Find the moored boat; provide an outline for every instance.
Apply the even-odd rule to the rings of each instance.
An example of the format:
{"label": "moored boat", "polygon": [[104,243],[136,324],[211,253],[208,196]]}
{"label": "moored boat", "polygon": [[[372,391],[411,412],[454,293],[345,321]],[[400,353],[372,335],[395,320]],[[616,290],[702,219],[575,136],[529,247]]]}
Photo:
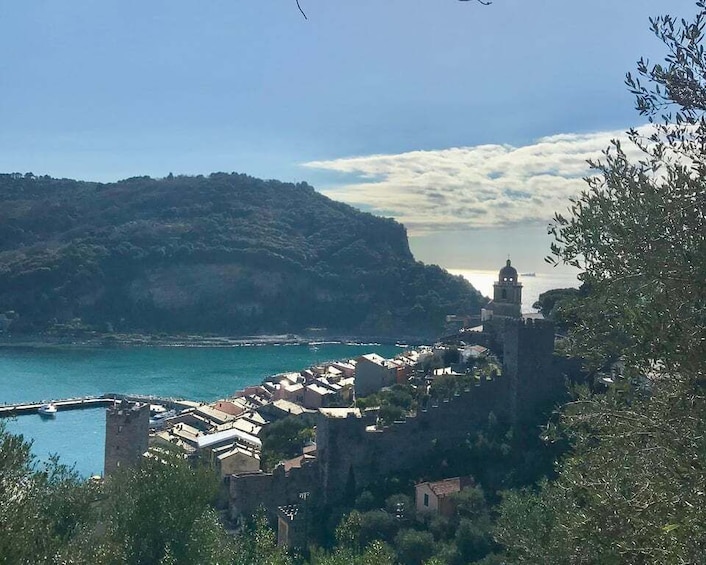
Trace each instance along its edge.
{"label": "moored boat", "polygon": [[166,424],[166,420],[170,418],[175,417],[177,414],[175,410],[168,410],[164,409],[163,411],[159,411],[156,413],[150,416],[149,423],[149,429],[157,430],[163,428]]}
{"label": "moored boat", "polygon": [[39,416],[50,418],[55,417],[56,413],[57,413],[57,409],[55,405],[51,403],[41,405],[38,409]]}

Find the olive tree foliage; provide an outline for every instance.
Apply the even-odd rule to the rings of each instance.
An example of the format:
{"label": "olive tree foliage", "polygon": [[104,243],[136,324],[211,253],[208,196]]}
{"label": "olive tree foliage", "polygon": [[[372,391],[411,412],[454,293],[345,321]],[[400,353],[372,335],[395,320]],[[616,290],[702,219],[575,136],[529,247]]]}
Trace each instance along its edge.
{"label": "olive tree foliage", "polygon": [[604,564],[633,563],[699,563],[706,554],[706,380],[704,376],[706,335],[706,55],[703,47],[706,6],[699,0],[696,15],[690,22],[666,16],[651,20],[652,29],[669,51],[663,64],[639,60],[637,76],[627,75],[626,83],[636,98],[637,110],[650,119],[649,127],[628,132],[628,143],[613,142],[600,161],[593,164],[597,174],[587,180],[587,189],[574,201],[568,216],[557,215],[554,226],[553,259],[581,267],[588,291],[578,310],[580,323],[573,335],[574,350],[601,366],[620,358],[625,370],[605,392],[585,390],[561,410],[560,432],[570,439],[573,449],[560,463],[557,478],[529,491],[508,493],[501,507],[495,538],[504,545],[508,563]]}
{"label": "olive tree foliage", "polygon": [[[276,533],[268,526],[266,514],[263,508],[259,510],[248,520],[240,534],[235,539],[236,556],[234,560],[227,562],[233,565],[293,565],[293,559],[287,553],[285,548],[278,546]],[[220,563],[215,561],[212,563]]]}
{"label": "olive tree foliage", "polygon": [[96,494],[93,484],[83,482],[73,469],[61,464],[54,456],[45,464],[38,464],[31,452],[31,444],[21,436],[11,434],[6,431],[4,423],[0,420],[0,564],[36,564],[53,562],[54,558],[69,541],[90,520],[90,504]]}
{"label": "olive tree foliage", "polygon": [[154,450],[134,468],[124,468],[101,483],[84,480],[72,469],[51,458],[47,464],[38,464],[31,452],[31,444],[22,437],[8,432],[0,419],[0,565],[76,564],[115,565],[135,564],[144,565],[252,565],[291,565],[293,559],[277,544],[275,535],[268,527],[263,513],[258,513],[235,537],[227,533],[214,507],[219,489],[218,477],[210,468],[190,464],[178,450]]}
{"label": "olive tree foliage", "polygon": [[395,554],[391,547],[384,543],[376,540],[368,545],[364,550],[356,551],[348,547],[337,547],[333,552],[329,553],[319,549],[312,550],[312,554],[309,562],[312,565],[396,565]]}
{"label": "olive tree foliage", "polygon": [[555,237],[550,261],[568,263],[581,268],[590,294],[580,311],[582,321],[574,335],[579,353],[601,360],[607,355],[624,359],[628,368],[643,372],[658,370],[673,376],[695,374],[702,370],[705,349],[706,307],[706,129],[706,59],[703,46],[704,4],[698,1],[699,12],[692,22],[679,21],[669,15],[651,20],[653,32],[665,43],[669,53],[663,64],[652,64],[646,59],[639,60],[637,76],[628,74],[626,83],[636,98],[637,111],[649,118],[649,127],[629,131],[627,144],[615,140],[599,162],[591,163],[597,174],[588,179],[588,187],[573,203],[568,216],[557,214],[550,231]]}
{"label": "olive tree foliage", "polygon": [[565,430],[574,443],[574,450],[562,461],[557,479],[544,483],[538,490],[508,493],[502,504],[496,531],[496,538],[505,546],[510,563],[584,564],[661,563],[699,563],[706,553],[706,403],[703,392],[684,388],[682,383],[667,381],[651,396],[617,389],[600,398],[581,398],[567,407],[563,415]]}
{"label": "olive tree foliage", "polygon": [[226,533],[213,507],[218,488],[218,479],[210,468],[191,464],[176,450],[151,451],[152,456],[144,459],[135,468],[125,468],[107,478],[93,507],[92,520],[62,553],[64,563],[93,563],[102,565],[133,564],[146,565],[231,563],[236,555],[232,541]]}

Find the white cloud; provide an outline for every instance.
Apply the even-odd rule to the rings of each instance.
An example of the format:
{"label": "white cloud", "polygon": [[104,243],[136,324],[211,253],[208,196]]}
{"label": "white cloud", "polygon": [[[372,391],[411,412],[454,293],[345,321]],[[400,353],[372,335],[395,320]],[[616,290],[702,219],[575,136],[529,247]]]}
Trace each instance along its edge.
{"label": "white cloud", "polygon": [[357,206],[368,206],[374,213],[393,217],[405,224],[411,233],[419,234],[430,231],[511,226],[549,223],[555,211],[564,212],[570,204],[569,199],[586,187],[583,177],[590,173],[586,160],[598,158],[613,138],[626,138],[621,130],[585,134],[562,134],[541,138],[532,144],[518,147],[507,145],[483,145],[426,151],[415,151],[393,155],[376,155],[308,162],[303,166],[357,175],[359,182],[321,191],[332,198]]}

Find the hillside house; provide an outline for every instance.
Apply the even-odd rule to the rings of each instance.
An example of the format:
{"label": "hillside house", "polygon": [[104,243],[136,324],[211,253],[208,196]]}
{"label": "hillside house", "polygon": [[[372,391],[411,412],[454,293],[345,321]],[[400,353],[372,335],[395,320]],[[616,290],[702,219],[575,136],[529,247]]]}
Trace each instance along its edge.
{"label": "hillside house", "polygon": [[354,361],[347,362],[332,362],[331,366],[341,371],[344,377],[347,378],[354,377],[355,373],[356,366]]}
{"label": "hillside house", "polygon": [[488,348],[481,345],[469,345],[459,350],[460,355],[462,363],[467,363],[471,360],[475,360],[488,357],[491,351]]}
{"label": "hillside house", "polygon": [[302,405],[304,401],[304,385],[301,383],[297,383],[293,384],[281,385],[276,396],[277,399],[285,400]]}
{"label": "hillside house", "polygon": [[259,451],[242,445],[234,444],[229,444],[212,450],[213,462],[221,477],[224,478],[232,474],[235,474],[260,471],[260,456]]}
{"label": "hillside house", "polygon": [[270,404],[262,407],[257,411],[269,420],[277,420],[292,416],[312,417],[314,413],[312,410],[308,410],[299,404],[294,403],[286,400],[277,400]]}
{"label": "hillside house", "polygon": [[464,488],[473,484],[471,477],[456,477],[434,482],[426,482],[415,484],[415,493],[416,509],[418,513],[437,513],[446,517],[451,517],[456,509],[451,495],[460,491]]}
{"label": "hillside house", "polygon": [[212,405],[215,409],[233,416],[238,416],[246,409],[241,405],[230,401],[224,400],[220,400],[213,403]]}
{"label": "hillside house", "polygon": [[333,401],[336,396],[335,392],[317,382],[312,383],[307,385],[304,390],[304,396],[303,407],[310,409],[316,409],[329,406]]}
{"label": "hillside house", "polygon": [[396,363],[392,363],[378,354],[365,354],[357,358],[355,378],[355,387],[356,395],[361,397],[369,395],[385,387],[393,385],[397,382],[397,372],[399,367]]}

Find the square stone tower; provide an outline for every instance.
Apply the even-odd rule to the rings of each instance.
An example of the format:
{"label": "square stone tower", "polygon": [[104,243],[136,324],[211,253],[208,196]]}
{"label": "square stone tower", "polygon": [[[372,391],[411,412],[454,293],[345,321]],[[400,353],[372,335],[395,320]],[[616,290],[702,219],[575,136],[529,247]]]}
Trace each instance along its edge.
{"label": "square stone tower", "polygon": [[107,409],[106,414],[105,456],[104,463],[104,475],[107,476],[122,467],[135,465],[148,449],[149,429],[149,419],[150,415],[149,404],[133,402],[122,400]]}

